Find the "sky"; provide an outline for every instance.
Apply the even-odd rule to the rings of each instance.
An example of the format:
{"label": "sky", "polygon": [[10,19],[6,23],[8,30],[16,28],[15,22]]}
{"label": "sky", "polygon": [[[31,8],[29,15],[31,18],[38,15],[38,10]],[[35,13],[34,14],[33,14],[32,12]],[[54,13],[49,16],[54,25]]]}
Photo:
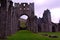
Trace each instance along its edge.
{"label": "sky", "polygon": [[[35,14],[38,18],[41,17],[42,19],[44,10],[49,9],[51,13],[51,18],[52,22],[57,23],[59,22],[60,18],[60,0],[11,0],[15,3],[16,1],[16,3],[20,2],[18,3],[24,2],[33,3],[34,1],[34,7],[35,5],[34,9],[35,7]],[[24,14],[22,17],[23,18],[27,18]]]}

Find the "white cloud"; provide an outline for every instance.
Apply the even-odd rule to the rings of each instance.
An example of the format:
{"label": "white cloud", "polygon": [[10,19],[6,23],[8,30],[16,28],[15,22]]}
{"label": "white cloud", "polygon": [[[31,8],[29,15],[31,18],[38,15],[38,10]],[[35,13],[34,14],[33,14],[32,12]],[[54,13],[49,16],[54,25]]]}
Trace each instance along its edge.
{"label": "white cloud", "polygon": [[23,15],[19,18],[27,19],[28,17],[29,16]]}
{"label": "white cloud", "polygon": [[47,2],[46,1],[46,0],[34,0],[35,4],[39,4],[42,5]]}
{"label": "white cloud", "polygon": [[56,23],[58,23],[60,19],[60,8],[53,8],[52,10],[51,8],[51,13],[52,21]]}

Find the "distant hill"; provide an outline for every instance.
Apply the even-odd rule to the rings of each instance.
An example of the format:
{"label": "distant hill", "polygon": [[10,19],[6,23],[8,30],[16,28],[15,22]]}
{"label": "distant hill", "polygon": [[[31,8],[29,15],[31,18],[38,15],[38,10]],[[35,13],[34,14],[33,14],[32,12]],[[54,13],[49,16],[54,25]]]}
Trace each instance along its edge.
{"label": "distant hill", "polygon": [[21,18],[19,19],[20,21],[20,27],[25,28],[26,26],[26,19]]}
{"label": "distant hill", "polygon": [[25,22],[26,22],[26,19],[21,18],[19,19],[22,23],[22,21]]}

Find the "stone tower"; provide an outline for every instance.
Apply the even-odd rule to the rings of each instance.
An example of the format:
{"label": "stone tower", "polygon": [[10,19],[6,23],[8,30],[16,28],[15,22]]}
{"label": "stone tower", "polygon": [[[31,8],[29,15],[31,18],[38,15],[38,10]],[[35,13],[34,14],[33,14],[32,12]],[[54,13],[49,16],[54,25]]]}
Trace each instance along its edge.
{"label": "stone tower", "polygon": [[48,9],[44,11],[43,16],[43,17],[38,19],[38,31],[41,32],[52,32],[52,28],[51,17],[50,11]]}
{"label": "stone tower", "polygon": [[[19,19],[22,15],[27,15],[28,16],[28,22],[27,22],[28,25],[27,25],[28,26],[27,28],[28,28],[28,30],[32,31],[32,32],[37,32],[38,29],[36,29],[37,26],[35,26],[34,22],[35,23],[34,19],[35,19],[35,14],[34,14],[34,3],[30,3],[29,5],[28,3],[21,3],[20,5],[19,3],[15,3],[15,8],[14,8],[15,11],[13,12],[17,14],[17,17]],[[17,12],[16,11],[17,11]],[[17,21],[18,21],[18,20]]]}
{"label": "stone tower", "polygon": [[45,9],[43,16],[44,24],[44,28],[46,32],[52,32],[52,28],[51,17],[50,11],[47,9],[46,11]]}

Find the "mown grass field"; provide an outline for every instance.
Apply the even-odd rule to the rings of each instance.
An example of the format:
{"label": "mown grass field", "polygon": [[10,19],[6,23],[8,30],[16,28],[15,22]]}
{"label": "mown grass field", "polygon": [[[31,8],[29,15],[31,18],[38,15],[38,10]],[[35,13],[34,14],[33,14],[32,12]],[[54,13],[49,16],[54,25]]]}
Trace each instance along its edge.
{"label": "mown grass field", "polygon": [[[20,30],[22,31],[16,32],[17,33],[13,35],[8,37],[8,40],[60,40],[60,32],[45,32],[37,33],[33,33],[29,31],[25,30]],[[42,34],[55,35],[59,36],[57,37],[59,38],[50,38],[47,36],[43,36]]]}

